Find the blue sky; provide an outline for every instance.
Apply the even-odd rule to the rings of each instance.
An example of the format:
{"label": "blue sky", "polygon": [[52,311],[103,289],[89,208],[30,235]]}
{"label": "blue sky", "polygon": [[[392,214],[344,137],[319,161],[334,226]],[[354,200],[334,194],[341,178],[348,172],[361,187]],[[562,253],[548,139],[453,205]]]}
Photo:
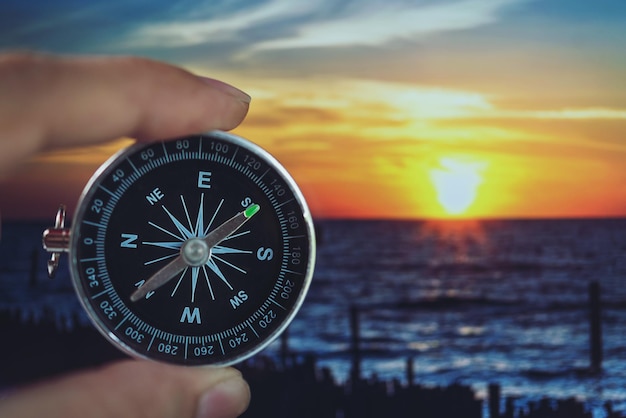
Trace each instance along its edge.
{"label": "blue sky", "polygon": [[[5,0],[0,10],[1,48],[28,48],[67,53],[112,53],[137,54],[178,63],[244,74],[301,77],[310,74],[348,75],[366,78],[442,84],[455,88],[455,83],[496,90],[499,84],[509,84],[513,75],[522,83],[550,83],[555,81],[554,72],[568,69],[569,88],[589,82],[577,73],[589,74],[589,66],[606,81],[593,81],[607,95],[626,69],[622,47],[626,42],[626,2],[619,0],[598,1],[576,0],[437,0],[423,1],[383,0],[295,2],[286,0],[250,1],[90,1],[72,0],[23,2],[16,0]],[[543,61],[547,55],[557,58],[561,64],[536,69],[546,76],[515,71],[516,67],[532,65],[532,61]],[[499,69],[483,63],[499,59]]]}

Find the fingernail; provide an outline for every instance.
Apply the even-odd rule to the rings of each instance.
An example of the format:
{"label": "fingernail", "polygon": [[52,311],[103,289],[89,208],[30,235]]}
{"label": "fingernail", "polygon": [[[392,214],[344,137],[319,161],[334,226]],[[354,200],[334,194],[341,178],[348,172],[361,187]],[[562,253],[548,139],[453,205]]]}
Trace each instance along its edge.
{"label": "fingernail", "polygon": [[236,417],[243,413],[247,408],[250,398],[250,393],[248,385],[240,376],[229,379],[220,383],[202,395],[199,402],[196,414],[196,418],[231,418]]}
{"label": "fingernail", "polygon": [[206,77],[198,76],[198,78],[207,84],[215,88],[220,91],[230,95],[236,98],[245,103],[251,103],[251,96],[250,96],[241,90],[233,86],[222,81]]}

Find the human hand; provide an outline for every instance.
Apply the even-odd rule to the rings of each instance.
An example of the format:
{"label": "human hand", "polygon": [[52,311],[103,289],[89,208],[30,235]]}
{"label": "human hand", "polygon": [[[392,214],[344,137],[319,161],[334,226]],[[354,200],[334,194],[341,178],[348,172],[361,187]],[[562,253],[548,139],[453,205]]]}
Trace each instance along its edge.
{"label": "human hand", "polygon": [[62,147],[93,144],[123,137],[131,137],[141,141],[160,140],[197,133],[213,129],[229,130],[239,125],[248,111],[250,97],[236,88],[216,80],[196,76],[182,69],[158,62],[134,57],[105,57],[65,58],[49,55],[27,54],[0,54],[0,172],[24,158],[37,152]]}
{"label": "human hand", "polygon": [[142,417],[159,418],[226,418],[235,417],[244,412],[249,402],[249,388],[237,370],[230,368],[187,368],[146,361],[126,360],[95,370],[80,373],[34,386],[0,400],[0,416],[4,417],[91,418],[138,418]]}
{"label": "human hand", "polygon": [[[132,137],[141,141],[160,140],[214,129],[229,130],[238,125],[246,115],[250,100],[249,96],[231,86],[215,80],[198,77],[183,70],[166,64],[139,58],[123,57],[62,58],[48,55],[28,54],[0,54],[0,173],[36,152],[62,147],[94,144],[120,137]],[[250,398],[249,387],[238,372],[231,368],[185,368],[144,361],[125,361],[99,369],[62,378],[18,391],[0,400],[0,416],[15,417],[148,417],[176,418],[189,417],[223,418],[239,416],[246,409]]]}

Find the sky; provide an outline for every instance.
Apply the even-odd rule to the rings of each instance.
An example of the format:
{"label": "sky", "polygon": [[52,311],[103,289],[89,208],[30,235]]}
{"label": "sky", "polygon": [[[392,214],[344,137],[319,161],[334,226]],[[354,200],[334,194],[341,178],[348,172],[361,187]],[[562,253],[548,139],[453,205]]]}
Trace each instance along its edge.
{"label": "sky", "polygon": [[[222,79],[243,89],[254,98],[247,119],[234,132],[263,146],[283,163],[300,185],[316,218],[504,218],[603,217],[626,216],[626,24],[626,2],[620,0],[321,0],[313,2],[286,0],[245,1],[81,0],[34,1],[4,0],[0,6],[0,50],[31,49],[68,54],[133,54],[171,62],[199,74]],[[0,179],[0,209],[3,219],[50,219],[61,201],[72,207],[95,168],[129,140],[117,140],[102,146],[41,155]]]}

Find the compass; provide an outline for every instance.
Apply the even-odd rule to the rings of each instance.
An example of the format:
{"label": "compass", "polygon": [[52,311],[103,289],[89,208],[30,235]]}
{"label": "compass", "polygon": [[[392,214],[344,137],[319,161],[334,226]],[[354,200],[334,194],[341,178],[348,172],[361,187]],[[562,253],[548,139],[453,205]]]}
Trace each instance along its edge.
{"label": "compass", "polygon": [[71,277],[79,299],[96,328],[114,345],[132,356],[185,365],[229,365],[243,360],[262,350],[284,330],[300,308],[310,283],[314,267],[315,245],[313,222],[304,198],[293,179],[275,158],[255,144],[235,135],[216,131],[152,144],[135,144],[114,155],[93,175],[80,197],[71,228],[65,228],[65,209],[60,207],[54,227],[44,231],[44,246],[52,255],[47,268],[53,276],[61,253],[68,252]]}

